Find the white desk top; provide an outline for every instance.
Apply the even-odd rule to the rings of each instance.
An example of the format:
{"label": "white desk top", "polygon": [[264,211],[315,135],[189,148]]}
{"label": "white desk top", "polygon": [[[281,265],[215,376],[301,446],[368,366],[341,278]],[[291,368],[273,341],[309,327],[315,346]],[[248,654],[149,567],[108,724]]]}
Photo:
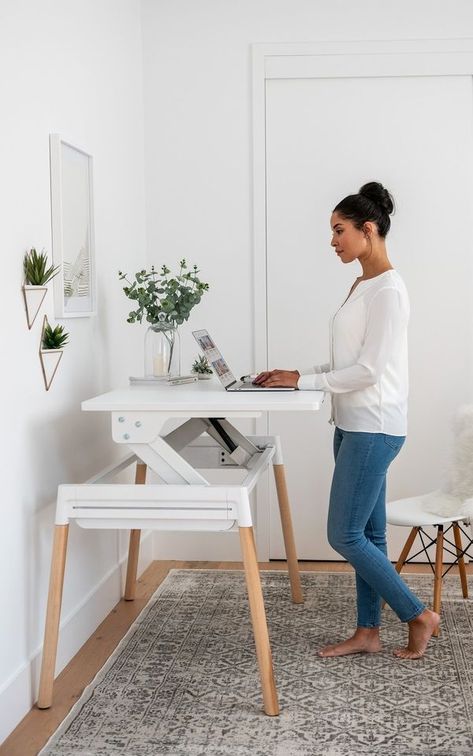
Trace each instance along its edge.
{"label": "white desk top", "polygon": [[193,413],[211,412],[213,417],[217,413],[224,417],[239,412],[250,413],[255,416],[264,411],[315,411],[320,409],[325,393],[318,391],[302,391],[280,392],[266,391],[246,392],[226,392],[216,378],[208,381],[199,381],[195,383],[170,386],[165,384],[158,386],[135,386],[114,390],[82,402],[82,409],[86,411],[163,411],[171,414],[175,411]]}

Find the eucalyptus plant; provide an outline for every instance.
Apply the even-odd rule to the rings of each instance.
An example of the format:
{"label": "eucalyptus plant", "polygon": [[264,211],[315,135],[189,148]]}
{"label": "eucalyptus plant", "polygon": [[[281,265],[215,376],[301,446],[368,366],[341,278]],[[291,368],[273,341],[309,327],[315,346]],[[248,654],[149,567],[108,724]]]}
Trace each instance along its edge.
{"label": "eucalyptus plant", "polygon": [[164,264],[158,272],[153,265],[149,271],[143,270],[136,273],[134,281],[130,281],[125,273],[119,272],[119,280],[124,280],[128,284],[123,287],[124,294],[137,305],[136,309],[131,311],[127,319],[129,323],[142,322],[144,315],[146,321],[151,324],[168,324],[172,326],[177,326],[188,320],[191,311],[201,300],[202,296],[209,288],[209,284],[201,281],[198,276],[199,270],[195,264],[192,269],[188,271],[186,259],[182,259],[179,264],[180,268],[178,274],[172,274],[170,269]]}
{"label": "eucalyptus plant", "polygon": [[64,331],[64,327],[58,324],[54,329],[48,322],[43,330],[42,345],[42,350],[53,350],[62,349],[68,342],[69,333]]}
{"label": "eucalyptus plant", "polygon": [[48,258],[47,254],[44,250],[38,254],[35,248],[30,248],[32,249],[24,254],[23,267],[26,285],[41,286],[45,286],[59,271],[59,266],[52,265],[48,267]]}

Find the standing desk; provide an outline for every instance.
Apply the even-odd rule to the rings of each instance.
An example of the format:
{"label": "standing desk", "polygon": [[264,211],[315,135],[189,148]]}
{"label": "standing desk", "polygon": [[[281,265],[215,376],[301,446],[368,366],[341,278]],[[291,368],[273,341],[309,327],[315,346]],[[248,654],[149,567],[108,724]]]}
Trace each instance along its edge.
{"label": "standing desk", "polygon": [[[65,484],[58,487],[55,526],[38,703],[39,708],[50,708],[52,699],[69,523],[73,521],[85,528],[128,529],[130,534],[124,599],[134,599],[141,528],[180,531],[239,531],[265,714],[278,715],[279,708],[267,625],[256,552],[249,496],[262,472],[272,463],[274,472],[293,603],[303,603],[281,445],[278,436],[246,436],[231,424],[232,419],[260,417],[263,412],[296,411],[315,411],[321,408],[323,392],[227,392],[214,380],[182,385],[136,386],[112,391],[82,402],[83,411],[110,412],[112,439],[128,449],[128,455],[118,463],[104,469],[84,484]],[[246,469],[244,480],[238,485],[214,485],[207,480],[202,471],[216,468]],[[112,482],[118,473],[136,462],[135,485]],[[160,483],[146,484],[147,467],[159,477]],[[165,423],[177,420],[181,423],[175,430],[166,432]]]}

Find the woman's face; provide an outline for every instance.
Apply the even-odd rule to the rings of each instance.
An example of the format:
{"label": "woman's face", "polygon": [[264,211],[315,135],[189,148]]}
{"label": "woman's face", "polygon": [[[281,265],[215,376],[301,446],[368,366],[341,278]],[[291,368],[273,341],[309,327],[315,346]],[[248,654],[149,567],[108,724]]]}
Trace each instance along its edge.
{"label": "woman's face", "polygon": [[334,212],[331,217],[332,238],[331,245],[335,250],[336,254],[343,263],[349,263],[361,257],[369,251],[369,238],[365,230],[360,230],[355,227],[353,222]]}

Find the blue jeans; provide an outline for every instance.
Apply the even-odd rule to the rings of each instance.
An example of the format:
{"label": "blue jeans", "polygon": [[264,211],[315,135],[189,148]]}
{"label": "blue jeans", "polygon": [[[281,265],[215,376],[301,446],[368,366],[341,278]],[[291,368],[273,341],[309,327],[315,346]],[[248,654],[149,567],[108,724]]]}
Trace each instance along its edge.
{"label": "blue jeans", "polygon": [[346,431],[336,427],[334,438],[335,466],[331,488],[328,521],[328,538],[330,545],[354,567],[356,576],[358,627],[379,627],[381,612],[381,599],[385,600],[397,614],[402,622],[408,622],[420,614],[425,607],[410,590],[387,558],[386,535],[386,474],[389,466],[399,452],[406,437],[375,433]]}

